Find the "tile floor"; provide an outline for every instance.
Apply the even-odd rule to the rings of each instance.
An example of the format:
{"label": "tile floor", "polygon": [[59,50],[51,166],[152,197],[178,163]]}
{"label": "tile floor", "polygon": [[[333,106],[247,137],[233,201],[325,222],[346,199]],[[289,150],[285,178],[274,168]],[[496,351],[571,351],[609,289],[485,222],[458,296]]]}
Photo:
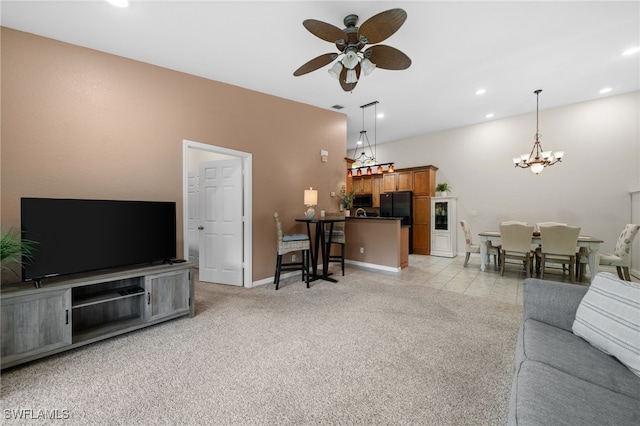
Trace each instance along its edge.
{"label": "tile floor", "polygon": [[[493,258],[484,272],[480,271],[480,256],[472,256],[466,268],[464,266],[464,256],[458,256],[452,259],[432,256],[416,255],[410,255],[409,266],[398,273],[388,273],[346,265],[345,275],[357,271],[375,275],[386,275],[389,281],[399,283],[430,286],[444,290],[461,293],[472,296],[488,298],[510,303],[522,305],[523,282],[528,276],[521,265],[514,263],[508,263],[503,277],[499,270],[494,269]],[[563,273],[560,269],[552,269],[548,267],[545,272],[545,279],[562,282],[570,282],[568,272]],[[339,280],[339,265],[331,264],[330,269],[335,272]],[[612,272],[617,276],[614,268],[600,267],[599,271],[607,271]],[[582,285],[588,285],[588,275]],[[640,282],[637,278],[632,277],[632,281]]]}

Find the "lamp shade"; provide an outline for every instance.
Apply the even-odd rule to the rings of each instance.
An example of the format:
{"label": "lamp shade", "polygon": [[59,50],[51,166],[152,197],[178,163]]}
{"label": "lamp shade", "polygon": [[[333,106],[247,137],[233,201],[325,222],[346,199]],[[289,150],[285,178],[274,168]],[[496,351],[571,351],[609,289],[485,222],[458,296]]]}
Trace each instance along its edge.
{"label": "lamp shade", "polygon": [[361,61],[361,65],[362,69],[363,70],[365,75],[369,75],[376,67],[376,65],[370,61],[371,60],[365,58]]}
{"label": "lamp shade", "polygon": [[339,77],[343,67],[340,61],[337,61],[328,71],[329,74],[333,77],[337,79]]}
{"label": "lamp shade", "polygon": [[311,206],[317,205],[317,201],[318,197],[317,190],[313,190],[311,186],[310,189],[304,191],[304,205]]}

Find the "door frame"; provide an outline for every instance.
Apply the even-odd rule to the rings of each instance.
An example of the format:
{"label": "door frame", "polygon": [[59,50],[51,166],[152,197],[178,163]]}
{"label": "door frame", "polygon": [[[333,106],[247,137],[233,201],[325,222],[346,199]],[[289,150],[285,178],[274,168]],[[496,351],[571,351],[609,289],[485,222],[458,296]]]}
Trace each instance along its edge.
{"label": "door frame", "polygon": [[237,157],[241,160],[242,167],[243,193],[243,286],[249,288],[253,287],[252,274],[252,154],[227,148],[210,145],[194,141],[183,139],[183,224],[183,257],[188,260],[189,252],[188,217],[188,209],[189,149],[194,149]]}

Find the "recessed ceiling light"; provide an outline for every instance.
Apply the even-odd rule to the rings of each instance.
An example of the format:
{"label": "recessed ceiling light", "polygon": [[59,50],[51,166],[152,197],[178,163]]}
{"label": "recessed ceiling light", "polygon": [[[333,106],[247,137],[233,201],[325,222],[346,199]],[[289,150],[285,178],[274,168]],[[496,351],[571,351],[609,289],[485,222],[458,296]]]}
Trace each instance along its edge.
{"label": "recessed ceiling light", "polygon": [[107,0],[107,2],[114,6],[122,8],[128,7],[129,5],[129,1],[127,0]]}
{"label": "recessed ceiling light", "polygon": [[377,118],[384,118],[384,113],[378,113],[377,116]]}
{"label": "recessed ceiling light", "polygon": [[494,114],[493,113],[489,113],[484,116],[487,118],[493,118],[494,116]]}
{"label": "recessed ceiling light", "polygon": [[627,56],[640,52],[640,46],[635,46],[637,47],[633,47],[626,50],[622,53],[623,56]]}
{"label": "recessed ceiling light", "polygon": [[606,88],[604,88],[599,91],[600,94],[603,94],[608,93],[612,91],[612,88],[608,87]]}
{"label": "recessed ceiling light", "polygon": [[479,89],[474,93],[477,95],[482,95],[486,93],[486,89]]}

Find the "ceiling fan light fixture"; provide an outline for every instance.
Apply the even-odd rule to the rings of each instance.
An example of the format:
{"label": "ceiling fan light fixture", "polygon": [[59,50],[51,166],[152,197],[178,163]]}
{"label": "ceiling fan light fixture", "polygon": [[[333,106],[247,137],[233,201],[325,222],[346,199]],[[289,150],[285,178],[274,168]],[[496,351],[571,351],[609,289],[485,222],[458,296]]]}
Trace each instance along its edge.
{"label": "ceiling fan light fixture", "polygon": [[351,50],[348,50],[345,54],[344,58],[342,59],[342,63],[344,67],[350,70],[353,70],[359,62],[359,58],[355,51]]}
{"label": "ceiling fan light fixture", "polygon": [[363,71],[365,75],[367,75],[371,74],[376,67],[377,66],[368,59],[366,58],[361,61],[361,66]]}
{"label": "ceiling fan light fixture", "polygon": [[337,79],[338,79],[343,68],[341,61],[337,61],[328,71],[329,74],[333,77]]}

